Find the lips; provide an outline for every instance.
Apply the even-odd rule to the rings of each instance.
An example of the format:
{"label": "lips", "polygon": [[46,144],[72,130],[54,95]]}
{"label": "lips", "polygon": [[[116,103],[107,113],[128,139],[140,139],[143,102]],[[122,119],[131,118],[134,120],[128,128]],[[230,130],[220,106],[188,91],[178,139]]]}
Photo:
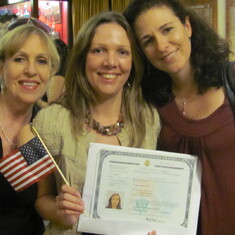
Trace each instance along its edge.
{"label": "lips", "polygon": [[40,83],[36,81],[19,81],[19,83],[22,87],[23,88],[27,90],[33,90],[37,88]]}
{"label": "lips", "polygon": [[34,86],[40,84],[37,82],[18,82],[22,85],[27,86]]}
{"label": "lips", "polygon": [[98,73],[99,75],[106,79],[110,80],[114,79],[121,74],[110,74],[102,73]]}
{"label": "lips", "polygon": [[161,59],[168,62],[172,60],[172,58],[174,58],[175,57],[178,50],[179,49],[175,50],[175,51],[170,53],[165,56],[164,55]]}

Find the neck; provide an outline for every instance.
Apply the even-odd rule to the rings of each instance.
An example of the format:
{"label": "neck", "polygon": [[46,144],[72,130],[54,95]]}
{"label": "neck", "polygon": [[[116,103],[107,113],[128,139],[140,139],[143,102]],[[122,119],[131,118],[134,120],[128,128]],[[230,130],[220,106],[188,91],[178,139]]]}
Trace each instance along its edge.
{"label": "neck", "polygon": [[29,123],[30,119],[32,115],[32,106],[28,106],[28,108],[21,108],[13,106],[13,107],[9,105],[9,103],[4,102],[1,98],[0,101],[0,127],[1,131],[0,135],[2,140],[3,152],[4,155],[8,153],[9,153],[9,151],[16,148],[17,136],[22,127],[28,123]]}
{"label": "neck", "polygon": [[121,100],[115,99],[115,100],[103,102],[98,104],[92,105],[92,115],[91,113],[92,118],[101,123],[101,125],[107,125],[114,124],[120,118],[121,110]]}
{"label": "neck", "polygon": [[183,79],[175,81],[173,81],[172,86],[172,92],[177,96],[186,97],[190,96],[194,94],[198,94],[198,87],[196,83],[193,79],[189,78],[185,79]]}
{"label": "neck", "polygon": [[20,105],[17,106],[10,102],[6,102],[6,100],[4,99],[0,99],[0,121],[7,120],[7,122],[12,123],[18,122],[19,123],[23,124],[23,125],[27,123],[30,119],[31,118],[33,105],[25,105],[24,107],[20,107]]}
{"label": "neck", "polygon": [[197,94],[198,87],[197,89],[197,85],[194,79],[194,71],[192,67],[191,66],[187,66],[186,68],[181,71],[177,74],[169,75],[171,76],[172,84],[172,90],[175,95],[180,94],[183,96],[185,95],[183,94],[187,95],[191,92],[196,92]]}

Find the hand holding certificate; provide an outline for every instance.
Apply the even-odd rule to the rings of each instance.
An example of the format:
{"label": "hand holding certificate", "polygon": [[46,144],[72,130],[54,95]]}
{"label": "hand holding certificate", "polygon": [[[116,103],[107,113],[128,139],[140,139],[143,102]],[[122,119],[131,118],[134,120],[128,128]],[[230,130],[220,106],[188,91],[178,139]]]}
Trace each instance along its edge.
{"label": "hand holding certificate", "polygon": [[81,216],[78,227],[79,231],[113,235],[128,234],[145,234],[149,231],[156,229],[159,235],[195,235],[196,231],[200,197],[200,170],[198,166],[198,160],[195,156],[165,152],[100,144],[91,144],[89,150],[86,179],[83,193],[83,197],[88,215],[88,217]]}

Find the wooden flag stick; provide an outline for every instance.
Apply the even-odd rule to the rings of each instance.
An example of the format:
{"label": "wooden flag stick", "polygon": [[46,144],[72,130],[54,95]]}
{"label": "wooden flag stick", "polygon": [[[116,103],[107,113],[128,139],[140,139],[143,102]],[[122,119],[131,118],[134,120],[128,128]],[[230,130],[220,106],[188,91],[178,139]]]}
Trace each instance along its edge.
{"label": "wooden flag stick", "polygon": [[[34,132],[41,142],[48,154],[55,165],[57,169],[64,181],[68,186],[70,186],[64,175],[55,161],[50,152],[43,141],[35,127],[32,125],[31,124],[31,128],[33,132]],[[83,212],[86,217],[88,217],[88,216],[85,210],[83,211],[85,212]]]}
{"label": "wooden flag stick", "polygon": [[61,176],[66,184],[69,185],[69,184],[65,177],[58,166],[51,154],[46,146],[43,141],[35,127],[32,125],[31,126],[32,130],[36,135],[39,139],[46,150],[51,159],[56,167]]}

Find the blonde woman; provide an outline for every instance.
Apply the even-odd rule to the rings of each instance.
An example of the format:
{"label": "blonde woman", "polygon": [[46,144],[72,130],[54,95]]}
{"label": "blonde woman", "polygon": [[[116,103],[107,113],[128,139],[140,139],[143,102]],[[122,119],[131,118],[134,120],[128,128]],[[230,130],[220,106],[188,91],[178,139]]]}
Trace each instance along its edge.
{"label": "blonde woman", "polygon": [[[1,39],[0,44],[0,77],[1,81],[0,104],[0,158],[9,154],[17,148],[17,135],[23,126],[32,121],[39,108],[35,105],[36,101],[42,97],[47,88],[50,77],[56,72],[59,67],[59,56],[55,46],[47,34],[40,29],[32,25],[28,25],[19,26],[6,33]],[[43,221],[36,212],[34,207],[34,203],[37,196],[37,185],[35,184],[20,193],[15,192],[3,175],[0,172],[0,233],[12,235],[20,234],[37,235],[41,235],[44,230]]]}

